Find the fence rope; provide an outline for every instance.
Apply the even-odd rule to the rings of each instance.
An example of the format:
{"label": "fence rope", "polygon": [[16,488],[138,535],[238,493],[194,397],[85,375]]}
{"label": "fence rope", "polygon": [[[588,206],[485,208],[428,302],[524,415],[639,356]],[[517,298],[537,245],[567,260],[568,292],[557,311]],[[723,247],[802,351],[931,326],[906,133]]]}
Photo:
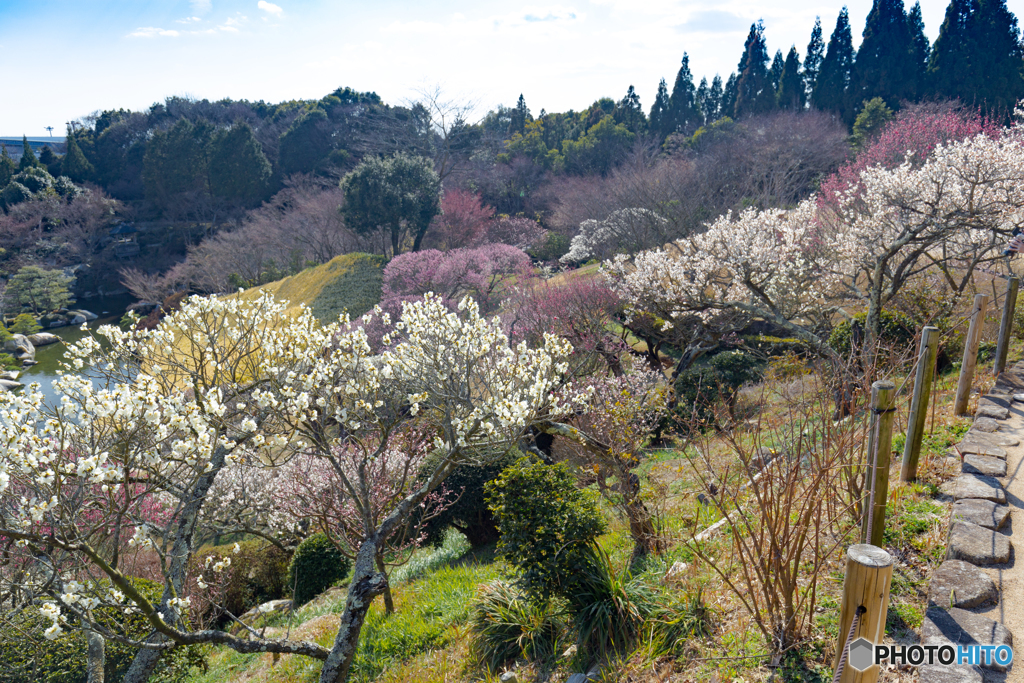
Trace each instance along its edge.
{"label": "fence rope", "polygon": [[842,655],[834,672],[833,683],[839,683],[842,676],[848,659],[850,646],[858,626],[861,615],[867,611],[865,607],[861,604],[857,609],[853,618],[850,629],[843,647]]}

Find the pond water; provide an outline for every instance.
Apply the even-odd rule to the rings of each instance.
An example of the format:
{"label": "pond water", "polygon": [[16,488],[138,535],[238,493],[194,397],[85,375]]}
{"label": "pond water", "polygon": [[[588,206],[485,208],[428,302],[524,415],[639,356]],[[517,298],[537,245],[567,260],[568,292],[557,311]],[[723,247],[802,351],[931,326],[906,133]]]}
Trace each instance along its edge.
{"label": "pond water", "polygon": [[[19,369],[20,375],[18,381],[26,385],[35,382],[39,383],[48,403],[56,402],[57,395],[51,384],[58,376],[59,362],[64,358],[65,344],[72,344],[89,333],[81,330],[80,324],[46,330],[61,338],[64,343],[58,343],[36,348],[35,359],[38,363],[32,366],[25,366]],[[132,297],[127,296],[101,297],[81,300],[73,307],[90,311],[99,316],[97,320],[90,322],[88,326],[92,331],[105,324],[117,324],[123,316],[126,309],[133,301]]]}

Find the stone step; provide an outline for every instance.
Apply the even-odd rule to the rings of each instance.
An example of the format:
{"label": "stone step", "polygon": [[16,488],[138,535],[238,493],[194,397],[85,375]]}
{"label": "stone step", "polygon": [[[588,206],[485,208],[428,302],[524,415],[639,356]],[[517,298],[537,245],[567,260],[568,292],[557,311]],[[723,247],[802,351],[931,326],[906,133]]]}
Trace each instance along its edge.
{"label": "stone step", "polygon": [[981,416],[975,419],[971,428],[972,431],[978,431],[986,433],[991,433],[995,432],[999,429],[1000,425],[998,421],[990,417]]}
{"label": "stone step", "polygon": [[971,442],[989,445],[999,447],[1012,447],[1020,444],[1020,439],[1015,436],[1004,434],[996,434],[970,430],[963,437],[963,442]]}
{"label": "stone step", "polygon": [[1003,564],[1010,560],[1011,544],[1009,537],[1003,534],[969,522],[956,521],[951,524],[947,546],[946,558],[961,560],[977,565]]}
{"label": "stone step", "polygon": [[928,598],[931,603],[944,608],[953,607],[968,608],[992,605],[998,602],[999,595],[995,585],[991,578],[976,566],[961,560],[946,560],[932,575],[929,587]]}
{"label": "stone step", "polygon": [[[936,606],[931,606],[927,610],[922,628],[922,638],[925,645],[971,645],[975,644],[996,646],[1003,645],[1012,646],[1012,635],[1008,629],[1001,624],[981,615],[976,615],[963,609],[955,608],[945,610]],[[1006,668],[992,662],[983,664],[983,668],[1004,672]]]}
{"label": "stone step", "polygon": [[983,418],[991,418],[995,420],[1006,420],[1009,416],[1009,410],[1000,406],[990,403],[979,405],[975,413],[975,420]]}
{"label": "stone step", "polygon": [[992,501],[977,499],[964,499],[954,503],[952,510],[951,520],[972,523],[993,530],[998,530],[1006,523],[1010,515],[1010,507],[1006,505],[1000,505]]}
{"label": "stone step", "polygon": [[970,474],[962,474],[954,479],[947,481],[940,486],[940,491],[951,496],[956,500],[975,498],[993,501],[1000,504],[1006,504],[1006,495],[999,481],[995,478],[990,476]]}
{"label": "stone step", "polygon": [[969,474],[985,475],[996,477],[1006,477],[1007,467],[1005,460],[995,457],[979,455],[966,455],[962,464],[962,472]]}
{"label": "stone step", "polygon": [[968,454],[980,455],[1005,459],[1007,457],[1007,453],[1005,449],[999,447],[978,442],[968,441],[963,441],[955,446],[961,453]]}

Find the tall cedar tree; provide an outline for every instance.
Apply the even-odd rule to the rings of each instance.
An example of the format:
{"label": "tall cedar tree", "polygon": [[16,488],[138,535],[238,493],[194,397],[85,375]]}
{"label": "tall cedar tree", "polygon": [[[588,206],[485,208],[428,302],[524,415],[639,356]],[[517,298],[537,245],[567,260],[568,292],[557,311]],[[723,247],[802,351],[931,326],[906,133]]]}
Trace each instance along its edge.
{"label": "tall cedar tree", "polygon": [[301,114],[281,136],[279,147],[279,168],[282,178],[295,173],[308,173],[317,169],[332,150],[331,132],[327,114],[318,106]]}
{"label": "tall cedar tree", "polygon": [[765,113],[775,108],[775,94],[768,69],[769,59],[765,41],[763,23],[759,22],[752,25],[745,46],[745,52],[740,63],[742,67],[737,85],[735,112],[737,118],[747,115]]}
{"label": "tall cedar tree", "polygon": [[816,17],[815,22],[807,48],[804,64],[804,73],[805,99],[810,99],[814,91],[824,55],[825,45],[823,39],[820,17]]}
{"label": "tall cedar tree", "polygon": [[146,148],[143,175],[145,186],[146,198],[162,208],[166,208],[173,199],[186,193],[208,194],[209,190],[208,158],[210,141],[214,131],[212,124],[204,119],[195,124],[182,117],[167,132],[155,131]]}
{"label": "tall cedar tree", "polygon": [[695,88],[691,71],[690,72],[688,54],[684,52],[680,68],[677,74],[672,93],[669,99],[669,108],[671,123],[669,134],[677,132],[687,135],[692,133],[697,126],[699,116],[695,101]]}
{"label": "tall cedar tree", "polygon": [[19,166],[19,171],[23,171],[31,167],[35,167],[40,166],[40,164],[27,140],[27,136],[23,136],[23,151]]}
{"label": "tall cedar tree", "polygon": [[973,37],[971,33],[971,20],[978,7],[976,0],[951,0],[946,10],[944,21],[934,44],[929,63],[929,76],[932,94],[939,98],[961,98],[970,102],[974,100],[973,93],[968,92],[972,80],[976,77],[972,63],[974,52]]}
{"label": "tall cedar tree", "polygon": [[9,154],[6,145],[3,145],[0,154],[0,189],[2,189],[9,183],[11,179],[18,171],[17,166]]}
{"label": "tall cedar tree", "polygon": [[507,136],[511,137],[517,133],[524,134],[526,124],[532,121],[529,108],[527,106],[522,92],[519,96],[516,107],[510,112],[511,119]]}
{"label": "tall cedar tree", "polygon": [[723,90],[721,113],[721,117],[736,117],[736,106],[738,91],[738,76],[734,71],[729,77]]}
{"label": "tall cedar tree", "polygon": [[976,81],[972,82],[975,87],[974,99],[986,111],[998,118],[1008,118],[1018,100],[1024,97],[1024,50],[1022,46],[1016,17],[1009,11],[1004,0],[981,0],[978,10],[971,22],[974,44],[978,46],[976,57]]}
{"label": "tall cedar tree", "polygon": [[850,90],[853,74],[855,54],[852,42],[852,37],[847,8],[844,7],[839,15],[820,69],[812,99],[814,106],[820,110],[836,112],[847,125],[852,125],[856,110],[852,103]]}
{"label": "tall cedar tree", "polygon": [[921,75],[914,72],[911,58],[914,48],[902,0],[874,0],[865,25],[862,42],[856,56],[856,68],[857,82],[851,89],[852,103],[858,108],[862,102],[880,96],[890,108],[897,108],[902,101],[913,97],[915,83]]}
{"label": "tall cedar tree", "polygon": [[213,140],[210,158],[210,188],[213,195],[237,202],[244,206],[252,206],[259,203],[265,197],[272,172],[271,166],[264,153],[260,143],[247,123],[242,122],[234,125],[229,129],[221,130]]}
{"label": "tall cedar tree", "polygon": [[915,2],[907,16],[907,24],[911,42],[910,67],[911,71],[915,76],[910,97],[912,101],[918,101],[926,95],[928,90],[928,65],[931,48],[929,40],[925,34],[921,7],[919,2]]}
{"label": "tall cedar tree", "polygon": [[67,150],[61,162],[60,173],[77,183],[89,181],[93,179],[95,171],[91,163],[87,160],[78,143],[77,137],[73,132],[69,132],[67,139]]}
{"label": "tall cedar tree", "polygon": [[656,95],[650,111],[649,120],[649,126],[652,133],[658,136],[659,140],[663,140],[667,137],[670,124],[670,105],[666,82],[663,77],[659,83]]}
{"label": "tall cedar tree", "polygon": [[806,100],[803,80],[800,73],[800,62],[798,53],[794,45],[792,46],[786,57],[779,82],[778,93],[778,105],[781,109],[793,111],[800,111],[804,109]]}
{"label": "tall cedar tree", "polygon": [[769,72],[770,79],[772,90],[777,94],[784,68],[785,60],[781,51],[778,49],[773,58]]}
{"label": "tall cedar tree", "polygon": [[723,116],[723,83],[720,76],[716,74],[713,79],[706,100],[704,114],[706,123],[709,124],[717,120]]}
{"label": "tall cedar tree", "polygon": [[625,96],[616,106],[615,115],[615,122],[624,125],[632,132],[638,134],[643,133],[646,126],[646,118],[643,112],[639,96],[635,91],[634,85],[630,85]]}

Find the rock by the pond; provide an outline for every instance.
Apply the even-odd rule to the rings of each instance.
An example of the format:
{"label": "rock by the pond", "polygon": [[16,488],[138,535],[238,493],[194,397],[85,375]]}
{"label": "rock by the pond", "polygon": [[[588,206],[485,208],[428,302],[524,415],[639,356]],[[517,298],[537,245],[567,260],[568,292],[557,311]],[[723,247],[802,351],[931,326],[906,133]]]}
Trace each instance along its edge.
{"label": "rock by the pond", "polygon": [[1010,507],[1006,505],[1000,505],[992,501],[977,499],[964,499],[953,504],[951,518],[953,522],[962,521],[978,525],[989,529],[998,530],[1006,523],[1010,515]]}
{"label": "rock by the pond", "polygon": [[929,601],[940,607],[949,607],[970,608],[997,603],[999,596],[995,584],[987,574],[976,566],[960,560],[946,560],[933,574],[930,582],[928,596]]}
{"label": "rock by the pond", "polygon": [[69,324],[63,319],[59,319],[53,321],[49,323],[48,327],[51,329],[63,327]]}
{"label": "rock by the pond", "polygon": [[926,664],[918,667],[919,683],[983,683],[984,678],[980,668],[969,665],[958,665]]}
{"label": "rock by the pond", "polygon": [[974,430],[990,433],[995,432],[999,429],[999,424],[997,420],[990,417],[979,417],[975,419],[971,429]]}
{"label": "rock by the pond", "polygon": [[1005,492],[998,481],[994,477],[981,475],[963,474],[958,477],[948,481],[939,487],[942,492],[952,496],[956,500],[975,498],[993,501],[1004,505],[1006,501]]}
{"label": "rock by the pond", "polygon": [[18,371],[4,371],[0,373],[0,379],[11,380],[17,380],[20,374]]}
{"label": "rock by the pond", "polygon": [[[1002,645],[1012,646],[1012,634],[1007,628],[991,619],[957,608],[946,610],[936,606],[928,607],[922,629],[922,639],[925,645],[969,645],[973,644],[997,646]],[[1005,672],[1005,668],[994,662],[981,664],[984,668]]]}
{"label": "rock by the pond", "polygon": [[39,361],[31,360],[25,360],[23,361],[22,362],[22,366],[28,366],[37,365]]}
{"label": "rock by the pond", "polygon": [[968,454],[980,455],[1005,459],[1007,455],[1006,451],[1002,448],[975,441],[965,441],[956,444],[956,447],[961,453]]}
{"label": "rock by the pond", "polygon": [[0,387],[2,387],[6,390],[12,390],[20,388],[24,385],[16,381],[4,379],[0,379]]}
{"label": "rock by the pond", "polygon": [[29,360],[34,358],[35,348],[25,335],[15,334],[4,343],[4,351],[8,353],[17,360]]}
{"label": "rock by the pond", "polygon": [[1011,548],[1010,538],[1003,534],[969,522],[957,521],[951,525],[947,547],[946,559],[957,559],[977,565],[1001,564],[1009,561]]}
{"label": "rock by the pond", "polygon": [[984,444],[999,447],[1012,447],[1020,444],[1020,440],[1018,437],[1005,434],[996,434],[969,430],[963,438],[963,442],[970,442]]}
{"label": "rock by the pond", "polygon": [[27,336],[29,340],[35,347],[43,346],[59,342],[61,338],[51,333],[41,332]]}
{"label": "rock by the pond", "polygon": [[85,319],[85,321],[91,321],[95,320],[99,317],[90,311],[83,309],[76,310],[68,311],[68,315],[74,318],[81,317]]}
{"label": "rock by the pond", "polygon": [[976,455],[971,454],[964,457],[962,468],[963,473],[1001,477],[1006,476],[1007,470],[1007,466],[1005,460],[995,457]]}
{"label": "rock by the pond", "polygon": [[981,418],[991,418],[997,420],[1006,420],[1009,416],[1009,410],[995,405],[987,404],[989,405],[980,405],[975,412],[975,417],[976,421]]}
{"label": "rock by the pond", "polygon": [[70,318],[70,324],[75,325],[80,325],[87,322],[87,319],[84,315],[76,314]]}

